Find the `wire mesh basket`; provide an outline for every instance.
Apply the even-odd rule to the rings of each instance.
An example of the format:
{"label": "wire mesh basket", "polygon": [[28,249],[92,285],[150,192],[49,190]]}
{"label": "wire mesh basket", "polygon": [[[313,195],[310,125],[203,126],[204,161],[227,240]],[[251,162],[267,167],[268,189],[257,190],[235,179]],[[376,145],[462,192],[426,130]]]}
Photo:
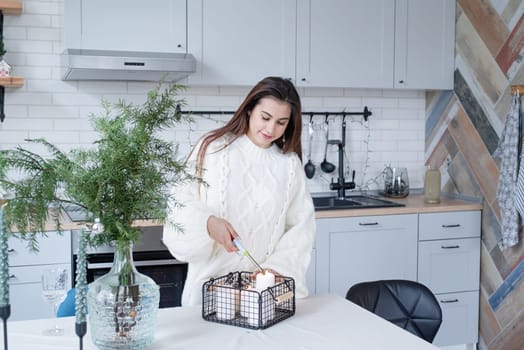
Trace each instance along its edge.
{"label": "wire mesh basket", "polygon": [[275,284],[261,291],[257,290],[255,283],[252,278],[253,272],[232,272],[226,275],[210,279],[202,285],[202,315],[205,320],[225,324],[254,329],[265,329],[295,314],[295,283],[293,278],[281,276],[275,276]]}

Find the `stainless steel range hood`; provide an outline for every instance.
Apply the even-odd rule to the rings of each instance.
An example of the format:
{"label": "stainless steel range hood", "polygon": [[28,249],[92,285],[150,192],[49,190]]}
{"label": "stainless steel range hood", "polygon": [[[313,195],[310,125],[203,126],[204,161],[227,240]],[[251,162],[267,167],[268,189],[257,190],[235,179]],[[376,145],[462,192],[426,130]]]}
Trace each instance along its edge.
{"label": "stainless steel range hood", "polygon": [[174,53],[117,51],[76,49],[66,49],[61,56],[62,62],[62,80],[106,80],[141,81],[177,81],[185,78],[196,70],[196,61],[192,54]]}

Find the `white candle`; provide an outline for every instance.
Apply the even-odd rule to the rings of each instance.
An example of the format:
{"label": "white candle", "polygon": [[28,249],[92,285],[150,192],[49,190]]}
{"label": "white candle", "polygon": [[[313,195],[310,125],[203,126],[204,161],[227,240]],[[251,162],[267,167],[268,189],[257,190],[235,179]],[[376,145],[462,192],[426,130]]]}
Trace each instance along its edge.
{"label": "white candle", "polygon": [[268,291],[261,293],[262,303],[262,319],[263,325],[266,325],[268,321],[273,320],[275,317],[275,303],[273,297],[273,295]]}
{"label": "white candle", "polygon": [[215,298],[216,314],[218,319],[223,320],[230,320],[235,318],[236,314],[238,308],[240,303],[239,298],[239,291],[236,289],[220,285],[216,285]]}
{"label": "white candle", "polygon": [[[262,321],[263,325],[264,325],[275,317],[275,304],[271,293],[267,289],[275,285],[275,276],[271,272],[267,271],[257,274],[256,279],[256,289],[260,294],[262,300],[261,303]],[[259,320],[258,314],[259,310],[257,301],[257,308],[256,319]]]}
{"label": "white candle", "polygon": [[275,283],[275,275],[270,272],[266,270],[266,271],[257,274],[256,277],[256,289],[261,292],[269,287],[272,287]]}
{"label": "white candle", "polygon": [[259,302],[258,302],[260,294],[252,287],[248,287],[247,289],[241,291],[240,306],[240,312],[241,316],[246,317],[248,324],[255,327],[258,327],[259,315]]}

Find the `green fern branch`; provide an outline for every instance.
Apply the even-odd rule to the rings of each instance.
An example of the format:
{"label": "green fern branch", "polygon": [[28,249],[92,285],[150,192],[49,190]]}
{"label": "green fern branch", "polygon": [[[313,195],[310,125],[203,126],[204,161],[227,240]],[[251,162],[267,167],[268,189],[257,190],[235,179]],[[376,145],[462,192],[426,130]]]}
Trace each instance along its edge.
{"label": "green fern branch", "polygon": [[[112,241],[133,242],[138,239],[139,231],[131,225],[135,219],[148,218],[164,221],[166,214],[165,207],[169,195],[168,190],[175,181],[186,181],[193,177],[186,172],[185,163],[178,159],[178,145],[160,138],[160,131],[174,127],[182,121],[193,122],[180,112],[180,106],[185,106],[185,101],[177,97],[179,91],[185,87],[175,84],[169,84],[164,89],[160,83],[155,90],[148,92],[146,102],[139,106],[121,101],[114,104],[102,102],[103,110],[101,116],[90,115],[94,129],[100,134],[94,148],[70,150],[67,154],[44,139],[33,139],[26,142],[44,146],[49,155],[44,157],[21,147],[0,151],[0,184],[15,194],[6,210],[8,227],[16,227],[16,235],[28,240],[31,246],[36,246],[36,235],[45,234],[46,224],[53,221],[57,230],[61,230],[61,217],[55,213],[72,204],[86,209],[87,219],[91,221],[96,217],[100,218],[106,232],[93,238],[92,245],[105,244]],[[23,175],[15,181],[6,175],[14,171]]]}

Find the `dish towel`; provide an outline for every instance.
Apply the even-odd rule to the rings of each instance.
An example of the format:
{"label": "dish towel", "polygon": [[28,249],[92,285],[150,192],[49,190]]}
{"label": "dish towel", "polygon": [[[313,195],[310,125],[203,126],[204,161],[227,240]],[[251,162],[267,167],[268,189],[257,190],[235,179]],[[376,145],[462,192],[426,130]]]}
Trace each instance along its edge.
{"label": "dish towel", "polygon": [[[524,204],[524,188],[522,185],[517,192],[518,162],[520,127],[519,115],[520,111],[520,95],[517,93],[513,95],[510,109],[506,117],[505,125],[497,148],[493,154],[493,157],[501,159],[499,174],[499,181],[497,191],[497,198],[501,212],[502,221],[501,228],[502,237],[498,244],[502,250],[518,243],[518,239],[519,223],[520,219],[516,204],[517,198]],[[521,177],[524,177],[524,171],[521,171]],[[522,184],[524,186],[524,178],[522,178]]]}

